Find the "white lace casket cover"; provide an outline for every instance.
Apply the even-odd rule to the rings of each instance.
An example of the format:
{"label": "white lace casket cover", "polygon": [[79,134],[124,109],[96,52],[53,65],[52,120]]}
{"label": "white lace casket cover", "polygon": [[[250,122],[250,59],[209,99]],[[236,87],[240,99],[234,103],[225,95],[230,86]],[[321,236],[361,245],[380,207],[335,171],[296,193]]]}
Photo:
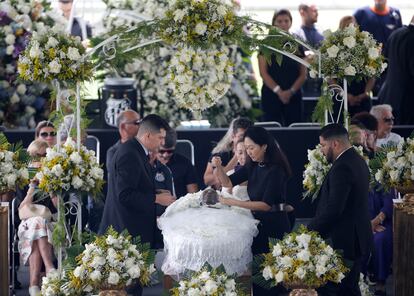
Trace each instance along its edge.
{"label": "white lace casket cover", "polygon": [[163,233],[166,256],[162,266],[163,274],[174,275],[182,274],[186,270],[198,271],[207,261],[214,269],[222,264],[228,274],[234,274],[243,275],[252,259],[251,247],[254,236],[258,234],[257,225],[258,221],[254,219],[249,210],[217,204],[217,209],[200,205],[201,192],[192,194],[188,194],[174,202],[158,220],[158,226]]}

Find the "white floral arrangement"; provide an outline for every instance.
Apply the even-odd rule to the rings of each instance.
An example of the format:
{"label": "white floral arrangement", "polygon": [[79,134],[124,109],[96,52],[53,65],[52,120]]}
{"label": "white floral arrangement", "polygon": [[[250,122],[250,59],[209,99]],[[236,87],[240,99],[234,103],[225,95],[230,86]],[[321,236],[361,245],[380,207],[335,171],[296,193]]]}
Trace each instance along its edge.
{"label": "white floral arrangement", "polygon": [[177,296],[205,296],[209,295],[226,296],[243,296],[247,294],[235,280],[235,276],[228,276],[222,266],[214,269],[206,263],[199,272],[193,272],[188,275],[189,280],[183,280],[179,281],[178,286],[173,288],[170,295]]}
{"label": "white floral arrangement", "polygon": [[177,102],[180,107],[195,111],[201,111],[213,105],[230,89],[233,76],[233,69],[232,64],[229,59],[229,50],[226,46],[220,49],[195,49],[184,46],[177,48],[172,57],[170,62],[169,73],[171,80],[170,86],[173,90]]}
{"label": "white floral arrangement", "polygon": [[23,83],[18,80],[17,63],[19,56],[25,49],[32,32],[43,32],[48,30],[50,25],[61,21],[55,16],[60,15],[52,12],[49,2],[44,0],[33,1],[31,0],[3,0],[0,4],[0,40],[0,124],[10,128],[24,127],[34,128],[36,125],[35,117],[38,121],[46,118],[48,110],[45,103],[48,95],[46,85],[37,83]]}
{"label": "white floral arrangement", "polygon": [[275,286],[280,283],[289,288],[317,288],[325,285],[328,281],[340,283],[348,269],[346,268],[340,255],[320,237],[320,235],[313,231],[309,231],[305,226],[301,225],[297,231],[285,235],[282,240],[278,240],[270,239],[270,252],[263,255],[261,265],[261,273],[258,278],[266,280],[259,283]]}
{"label": "white floral arrangement", "polygon": [[20,57],[18,64],[18,69],[20,77],[24,80],[30,81],[49,82],[55,80],[73,83],[89,80],[92,76],[92,71],[93,67],[91,61],[84,56],[86,50],[82,44],[79,36],[73,37],[63,30],[62,26],[55,26],[46,32],[38,33],[34,32],[27,47]]}
{"label": "white floral arrangement", "polygon": [[107,231],[105,235],[96,237],[93,243],[85,245],[85,249],[76,259],[77,265],[75,269],[68,273],[68,281],[67,286],[70,290],[88,292],[98,292],[101,290],[117,290],[124,289],[138,280],[142,286],[150,283],[150,277],[155,271],[154,262],[155,254],[150,248],[149,244],[141,244],[139,238],[133,239],[126,231],[120,234],[111,227]]}
{"label": "white floral arrangement", "polygon": [[60,274],[55,270],[50,272],[44,277],[42,278],[41,293],[42,296],[67,296],[74,295],[74,290],[69,288],[67,285],[67,279],[65,271],[63,271],[62,275]]}
{"label": "white floral arrangement", "polygon": [[[115,66],[118,74],[122,76],[133,77],[137,78],[139,91],[145,102],[144,106],[145,112],[158,114],[168,120],[172,126],[178,126],[181,121],[193,120],[193,115],[188,110],[181,107],[174,98],[173,91],[175,87],[169,74],[171,57],[174,53],[174,48],[160,43],[158,48],[148,51],[141,57],[133,57],[127,61],[122,61]],[[221,99],[217,100],[215,105],[203,111],[201,116],[208,119],[212,126],[217,127],[227,125],[230,120],[238,116],[247,116],[252,106],[252,101],[257,95],[257,91],[251,70],[248,66],[249,58],[243,58],[241,51],[232,51],[228,57],[233,66],[234,78],[231,83],[231,87]],[[134,26],[137,22],[130,18],[126,11],[131,11],[135,14],[158,19],[164,17],[169,5],[167,0],[149,0],[132,2],[128,1],[113,1],[107,0],[108,11],[104,20],[105,27],[108,32],[114,31],[123,26]],[[113,67],[105,66],[105,70]],[[203,74],[208,77],[208,72]],[[217,71],[213,69],[214,74]]]}
{"label": "white floral arrangement", "polygon": [[29,183],[29,173],[27,167],[27,154],[23,151],[21,146],[19,145],[15,147],[8,142],[5,136],[1,132],[0,137],[0,193],[8,192],[10,191],[14,192],[18,188],[22,188]]}
{"label": "white floral arrangement", "polygon": [[[355,79],[359,80],[368,77],[378,77],[384,71],[387,66],[381,53],[381,49],[382,45],[377,43],[371,34],[365,31],[361,31],[352,24],[344,29],[340,29],[334,32],[328,30],[324,32],[324,40],[319,50],[321,55],[321,71],[325,77]],[[314,78],[317,77],[319,64],[319,60],[316,57],[312,64],[312,69],[309,75]]]}
{"label": "white floral arrangement", "polygon": [[232,36],[237,29],[236,24],[236,16],[233,7],[224,1],[212,0],[175,0],[166,12],[164,17],[160,23],[159,36],[167,43],[174,46],[186,44],[193,46],[206,48],[202,44],[206,42],[213,45],[221,44],[222,37]]}
{"label": "white floral arrangement", "polygon": [[44,192],[48,193],[79,192],[86,192],[96,196],[101,192],[104,183],[103,176],[103,170],[97,162],[94,151],[88,150],[85,146],[81,145],[80,150],[77,150],[77,144],[69,137],[64,144],[60,148],[56,146],[47,149],[46,156],[42,161],[42,165],[40,171],[35,175],[39,182],[39,189]]}
{"label": "white floral arrangement", "polygon": [[[317,197],[322,184],[332,165],[327,160],[324,154],[322,153],[320,144],[318,144],[313,150],[308,149],[308,162],[305,166],[305,170],[303,174],[303,187],[305,191],[303,195],[305,199],[309,197],[314,201]],[[368,164],[368,158],[364,155],[362,146],[352,146],[366,161]]]}
{"label": "white floral arrangement", "polygon": [[371,161],[372,173],[376,181],[386,189],[396,188],[400,190],[404,188],[409,188],[414,186],[414,137],[401,140],[396,146],[386,146],[380,149],[376,154],[375,158]]}

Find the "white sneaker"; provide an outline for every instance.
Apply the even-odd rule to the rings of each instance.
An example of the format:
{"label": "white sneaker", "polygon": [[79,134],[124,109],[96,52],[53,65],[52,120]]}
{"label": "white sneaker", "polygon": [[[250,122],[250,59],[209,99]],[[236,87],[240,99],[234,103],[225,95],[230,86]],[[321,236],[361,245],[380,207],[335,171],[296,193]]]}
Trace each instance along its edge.
{"label": "white sneaker", "polygon": [[30,287],[29,288],[29,295],[32,296],[37,296],[41,295],[41,291],[39,287],[40,286],[32,286]]}

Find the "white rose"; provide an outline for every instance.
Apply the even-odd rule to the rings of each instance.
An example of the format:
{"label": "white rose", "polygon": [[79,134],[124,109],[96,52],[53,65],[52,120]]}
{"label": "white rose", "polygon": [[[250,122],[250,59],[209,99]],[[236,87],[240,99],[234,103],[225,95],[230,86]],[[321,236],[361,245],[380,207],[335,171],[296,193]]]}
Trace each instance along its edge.
{"label": "white rose", "polygon": [[310,252],[306,250],[304,250],[300,251],[297,255],[298,259],[299,259],[306,262],[307,261],[309,261],[310,256]]}
{"label": "white rose", "polygon": [[319,278],[320,276],[325,274],[327,270],[326,266],[320,265],[318,264],[316,267],[316,273]]}
{"label": "white rose", "polygon": [[19,84],[16,90],[18,91],[16,92],[22,95],[26,93],[27,89],[25,85],[26,84]]}
{"label": "white rose", "polygon": [[82,266],[78,266],[78,268],[77,266],[73,272],[73,275],[78,278],[82,278],[83,277],[83,273],[84,269]]}
{"label": "white rose", "polygon": [[12,55],[15,47],[13,46],[15,45],[10,45],[6,47],[6,54],[8,55]]}
{"label": "white rose", "polygon": [[343,40],[343,44],[349,48],[351,49],[352,48],[356,45],[356,41],[354,37],[352,36],[348,36],[350,37],[345,37]]}
{"label": "white rose", "polygon": [[344,70],[345,75],[350,76],[355,76],[356,72],[356,70],[352,65],[348,65],[350,66],[347,66]]}
{"label": "white rose", "polygon": [[300,267],[300,268],[297,269],[294,273],[298,278],[303,279],[306,275],[306,270]]}
{"label": "white rose", "polygon": [[99,281],[101,279],[102,275],[100,271],[98,270],[93,270],[95,271],[91,272],[89,276],[92,281]]}
{"label": "white rose", "polygon": [[280,271],[275,275],[275,279],[277,283],[279,283],[283,281],[284,277],[284,275],[282,271]]}
{"label": "white rose", "polygon": [[337,278],[336,279],[337,284],[338,283],[342,281],[342,279],[346,276],[342,273],[339,273]]}
{"label": "white rose", "polygon": [[53,37],[49,37],[48,41],[46,45],[46,46],[50,48],[51,47],[53,48],[57,46],[60,43]]}
{"label": "white rose", "polygon": [[63,170],[60,164],[58,164],[54,166],[53,167],[51,170],[51,174],[52,172],[55,176],[59,177],[63,174]]}
{"label": "white rose", "polygon": [[369,58],[374,59],[378,58],[379,56],[379,50],[376,48],[372,47],[368,49],[368,52]]}
{"label": "white rose", "polygon": [[81,55],[79,53],[78,49],[73,47],[69,47],[68,50],[67,54],[68,58],[74,61],[77,61],[81,59]]}
{"label": "white rose", "polygon": [[92,267],[95,268],[99,268],[99,267],[104,265],[105,263],[105,258],[100,256],[95,256],[92,261],[91,264]]}
{"label": "white rose", "polygon": [[48,66],[49,66],[49,71],[52,73],[60,73],[61,67],[62,67],[60,63],[55,59],[51,62],[50,62]]}
{"label": "white rose", "polygon": [[291,267],[292,265],[293,259],[288,256],[283,256],[280,260],[281,264],[286,267]]}
{"label": "white rose", "polygon": [[14,44],[16,39],[15,35],[12,34],[8,34],[4,40],[5,40],[6,44],[11,45],[13,45]]}
{"label": "white rose", "polygon": [[273,248],[272,255],[275,257],[280,256],[282,253],[282,249],[279,243],[277,243]]}
{"label": "white rose", "polygon": [[20,168],[22,169],[19,169],[18,174],[21,178],[25,179],[29,179],[29,174],[28,169],[24,168]]}
{"label": "white rose", "polygon": [[74,152],[70,155],[70,159],[73,163],[78,165],[78,164],[82,163],[82,158],[80,154],[78,154],[80,153],[76,151]]}
{"label": "white rose", "polygon": [[178,9],[174,11],[174,21],[176,22],[180,22],[182,20],[186,13],[186,12],[187,11]]}
{"label": "white rose", "polygon": [[339,47],[338,47],[335,45],[332,46],[327,49],[328,56],[331,58],[333,58],[337,57],[337,53],[339,52]]}
{"label": "white rose", "polygon": [[271,279],[273,276],[273,274],[271,268],[268,266],[266,266],[263,270],[262,274],[264,279],[267,280]]}
{"label": "white rose", "polygon": [[37,41],[36,41],[34,42],[33,43],[31,49],[30,47],[29,56],[32,58],[36,58],[40,56],[41,52],[40,47],[39,49],[39,45]]}
{"label": "white rose", "polygon": [[113,285],[117,285],[120,279],[120,275],[119,277],[118,273],[112,271],[109,273],[108,280],[107,279],[108,283],[108,284]]}
{"label": "white rose", "polygon": [[217,7],[217,11],[219,15],[224,16],[226,15],[227,11],[226,7],[224,5],[220,5]]}
{"label": "white rose", "polygon": [[216,292],[218,287],[216,282],[210,279],[206,281],[205,285],[205,289],[208,294],[212,294]]}
{"label": "white rose", "polygon": [[83,184],[83,180],[78,177],[79,176],[74,176],[71,183],[74,188],[77,189],[81,188]]}
{"label": "white rose", "polygon": [[128,269],[127,272],[131,278],[135,279],[140,277],[140,270],[139,266],[135,265],[134,266]]}
{"label": "white rose", "polygon": [[91,170],[90,175],[93,177],[91,178],[98,179],[103,179],[103,170],[101,168],[97,167],[93,167]]}
{"label": "white rose", "polygon": [[190,296],[200,296],[202,295],[201,291],[197,288],[189,288],[187,292],[187,295]]}
{"label": "white rose", "polygon": [[309,244],[311,240],[311,235],[307,234],[301,234],[296,237],[296,240],[300,246],[304,247],[308,248],[307,247]]}
{"label": "white rose", "polygon": [[227,280],[225,283],[225,286],[226,290],[232,291],[236,289],[236,284],[234,279],[229,279],[231,280]]}
{"label": "white rose", "polygon": [[5,179],[9,188],[14,187],[15,185],[15,184],[17,177],[15,174],[10,174],[5,176]]}
{"label": "white rose", "polygon": [[201,35],[205,34],[206,30],[207,30],[207,26],[202,22],[201,22],[197,23],[197,24],[195,28],[195,32],[199,35]]}
{"label": "white rose", "polygon": [[206,271],[204,271],[200,274],[199,278],[200,280],[204,280],[204,281],[209,279],[210,277],[210,273]]}

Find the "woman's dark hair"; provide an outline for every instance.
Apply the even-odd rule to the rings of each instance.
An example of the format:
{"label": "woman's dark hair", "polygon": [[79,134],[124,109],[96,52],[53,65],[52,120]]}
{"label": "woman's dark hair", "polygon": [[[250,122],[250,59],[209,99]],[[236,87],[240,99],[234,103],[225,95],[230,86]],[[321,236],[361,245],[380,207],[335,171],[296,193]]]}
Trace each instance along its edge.
{"label": "woman's dark hair", "polygon": [[370,131],[377,131],[378,127],[378,121],[375,116],[374,116],[367,112],[362,112],[355,114],[352,118],[352,120],[356,120],[358,121],[366,127],[364,128]]}
{"label": "woman's dark hair", "polygon": [[281,10],[276,10],[274,13],[272,20],[272,26],[274,26],[276,18],[282,15],[287,15],[292,23],[293,19],[292,16],[289,10],[285,9],[279,9]]}
{"label": "woman's dark hair", "polygon": [[251,139],[254,143],[260,145],[260,146],[267,145],[264,158],[264,162],[268,164],[274,164],[280,166],[284,171],[287,177],[290,177],[292,174],[291,168],[287,158],[275,139],[272,135],[267,132],[267,130],[262,127],[256,126],[252,126],[247,129],[245,133],[245,138],[247,137]]}
{"label": "woman's dark hair", "polygon": [[40,130],[45,127],[50,127],[55,128],[53,124],[51,123],[53,122],[47,121],[40,121],[37,125],[35,129],[35,137],[37,140],[38,136],[39,138]]}

